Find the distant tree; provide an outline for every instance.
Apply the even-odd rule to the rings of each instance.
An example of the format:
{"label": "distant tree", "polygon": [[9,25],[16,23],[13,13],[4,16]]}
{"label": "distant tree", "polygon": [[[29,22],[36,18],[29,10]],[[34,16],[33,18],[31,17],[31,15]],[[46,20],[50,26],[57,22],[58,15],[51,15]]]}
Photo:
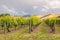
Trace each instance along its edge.
{"label": "distant tree", "polygon": [[10,16],[10,14],[6,13],[4,14],[0,14],[0,18],[2,16]]}

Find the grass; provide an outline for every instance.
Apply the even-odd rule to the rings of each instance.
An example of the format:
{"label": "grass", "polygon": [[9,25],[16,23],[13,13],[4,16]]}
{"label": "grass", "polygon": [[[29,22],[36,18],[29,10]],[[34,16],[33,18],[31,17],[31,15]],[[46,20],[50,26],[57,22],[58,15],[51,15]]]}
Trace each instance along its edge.
{"label": "grass", "polygon": [[19,34],[19,32],[11,34],[10,34],[6,36],[6,40],[60,40],[60,34],[40,34],[42,33],[34,35],[30,34],[26,33],[28,34]]}
{"label": "grass", "polygon": [[5,40],[5,35],[4,34],[0,34],[0,40]]}
{"label": "grass", "polygon": [[39,33],[35,35],[34,35],[27,33],[22,33],[19,31],[15,33],[13,33],[6,35],[6,40],[60,40],[60,34],[45,34]]}
{"label": "grass", "polygon": [[45,25],[43,24],[41,27],[39,32],[37,33],[41,32],[42,34],[46,34],[47,33]]}
{"label": "grass", "polygon": [[41,26],[41,27],[38,33],[34,34],[36,35],[30,34],[28,32],[28,27],[22,28],[19,30],[15,32],[9,33],[11,34],[5,34],[7,35],[1,34],[0,36],[0,40],[5,40],[6,37],[6,40],[60,40],[60,34],[46,34],[46,32],[45,25]]}

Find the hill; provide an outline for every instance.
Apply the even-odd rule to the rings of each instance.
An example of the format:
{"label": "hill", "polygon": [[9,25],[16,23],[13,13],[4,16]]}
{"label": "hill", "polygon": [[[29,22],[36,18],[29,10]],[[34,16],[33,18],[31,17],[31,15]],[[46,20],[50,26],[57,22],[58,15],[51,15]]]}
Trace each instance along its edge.
{"label": "hill", "polygon": [[60,17],[60,14],[43,14],[36,17],[39,17],[37,18],[45,19],[49,17]]}

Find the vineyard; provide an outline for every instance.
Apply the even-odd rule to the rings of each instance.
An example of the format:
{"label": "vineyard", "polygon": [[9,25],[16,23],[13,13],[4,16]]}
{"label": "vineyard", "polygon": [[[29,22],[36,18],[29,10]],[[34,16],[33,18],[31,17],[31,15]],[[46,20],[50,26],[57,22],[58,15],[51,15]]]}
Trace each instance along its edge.
{"label": "vineyard", "polygon": [[[41,23],[41,20],[35,16],[32,16],[28,18],[20,17],[19,15],[18,17],[14,17],[9,15],[4,15],[0,17],[0,26],[2,28],[1,30],[4,30],[4,33],[7,33],[7,32],[12,32],[9,30],[12,29],[13,30],[15,28],[15,31],[17,28],[22,28],[23,27],[24,28],[24,27],[28,27],[29,26],[30,28],[29,29],[31,29],[28,31],[33,30],[38,24]],[[36,21],[37,20],[37,21]],[[13,28],[13,29],[12,29]]]}
{"label": "vineyard", "polygon": [[[1,14],[0,17],[0,35],[1,33],[0,37],[2,37],[0,39],[3,40],[4,40],[5,37],[6,39],[7,40],[60,40],[60,34],[59,36],[60,32],[60,18],[58,17],[49,17],[45,19],[41,19],[43,18],[47,16],[50,16],[48,15],[44,16],[44,17],[38,18],[38,17],[33,15],[29,17],[16,16],[12,16],[8,14]],[[57,33],[58,33],[58,34],[57,35]],[[54,38],[53,39],[53,37],[54,37]]]}

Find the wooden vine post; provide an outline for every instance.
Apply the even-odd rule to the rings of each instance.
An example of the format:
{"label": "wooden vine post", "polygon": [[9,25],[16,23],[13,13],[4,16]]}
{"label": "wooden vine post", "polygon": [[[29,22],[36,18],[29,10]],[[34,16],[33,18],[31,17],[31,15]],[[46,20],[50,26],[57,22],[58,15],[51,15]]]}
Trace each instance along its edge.
{"label": "wooden vine post", "polygon": [[4,22],[4,34],[6,34],[7,33],[6,22],[5,20]]}
{"label": "wooden vine post", "polygon": [[53,32],[55,35],[55,29],[56,25],[56,21],[55,19],[54,26],[54,32]]}
{"label": "wooden vine post", "polygon": [[30,34],[33,30],[32,29],[32,20],[29,20],[29,32]]}

